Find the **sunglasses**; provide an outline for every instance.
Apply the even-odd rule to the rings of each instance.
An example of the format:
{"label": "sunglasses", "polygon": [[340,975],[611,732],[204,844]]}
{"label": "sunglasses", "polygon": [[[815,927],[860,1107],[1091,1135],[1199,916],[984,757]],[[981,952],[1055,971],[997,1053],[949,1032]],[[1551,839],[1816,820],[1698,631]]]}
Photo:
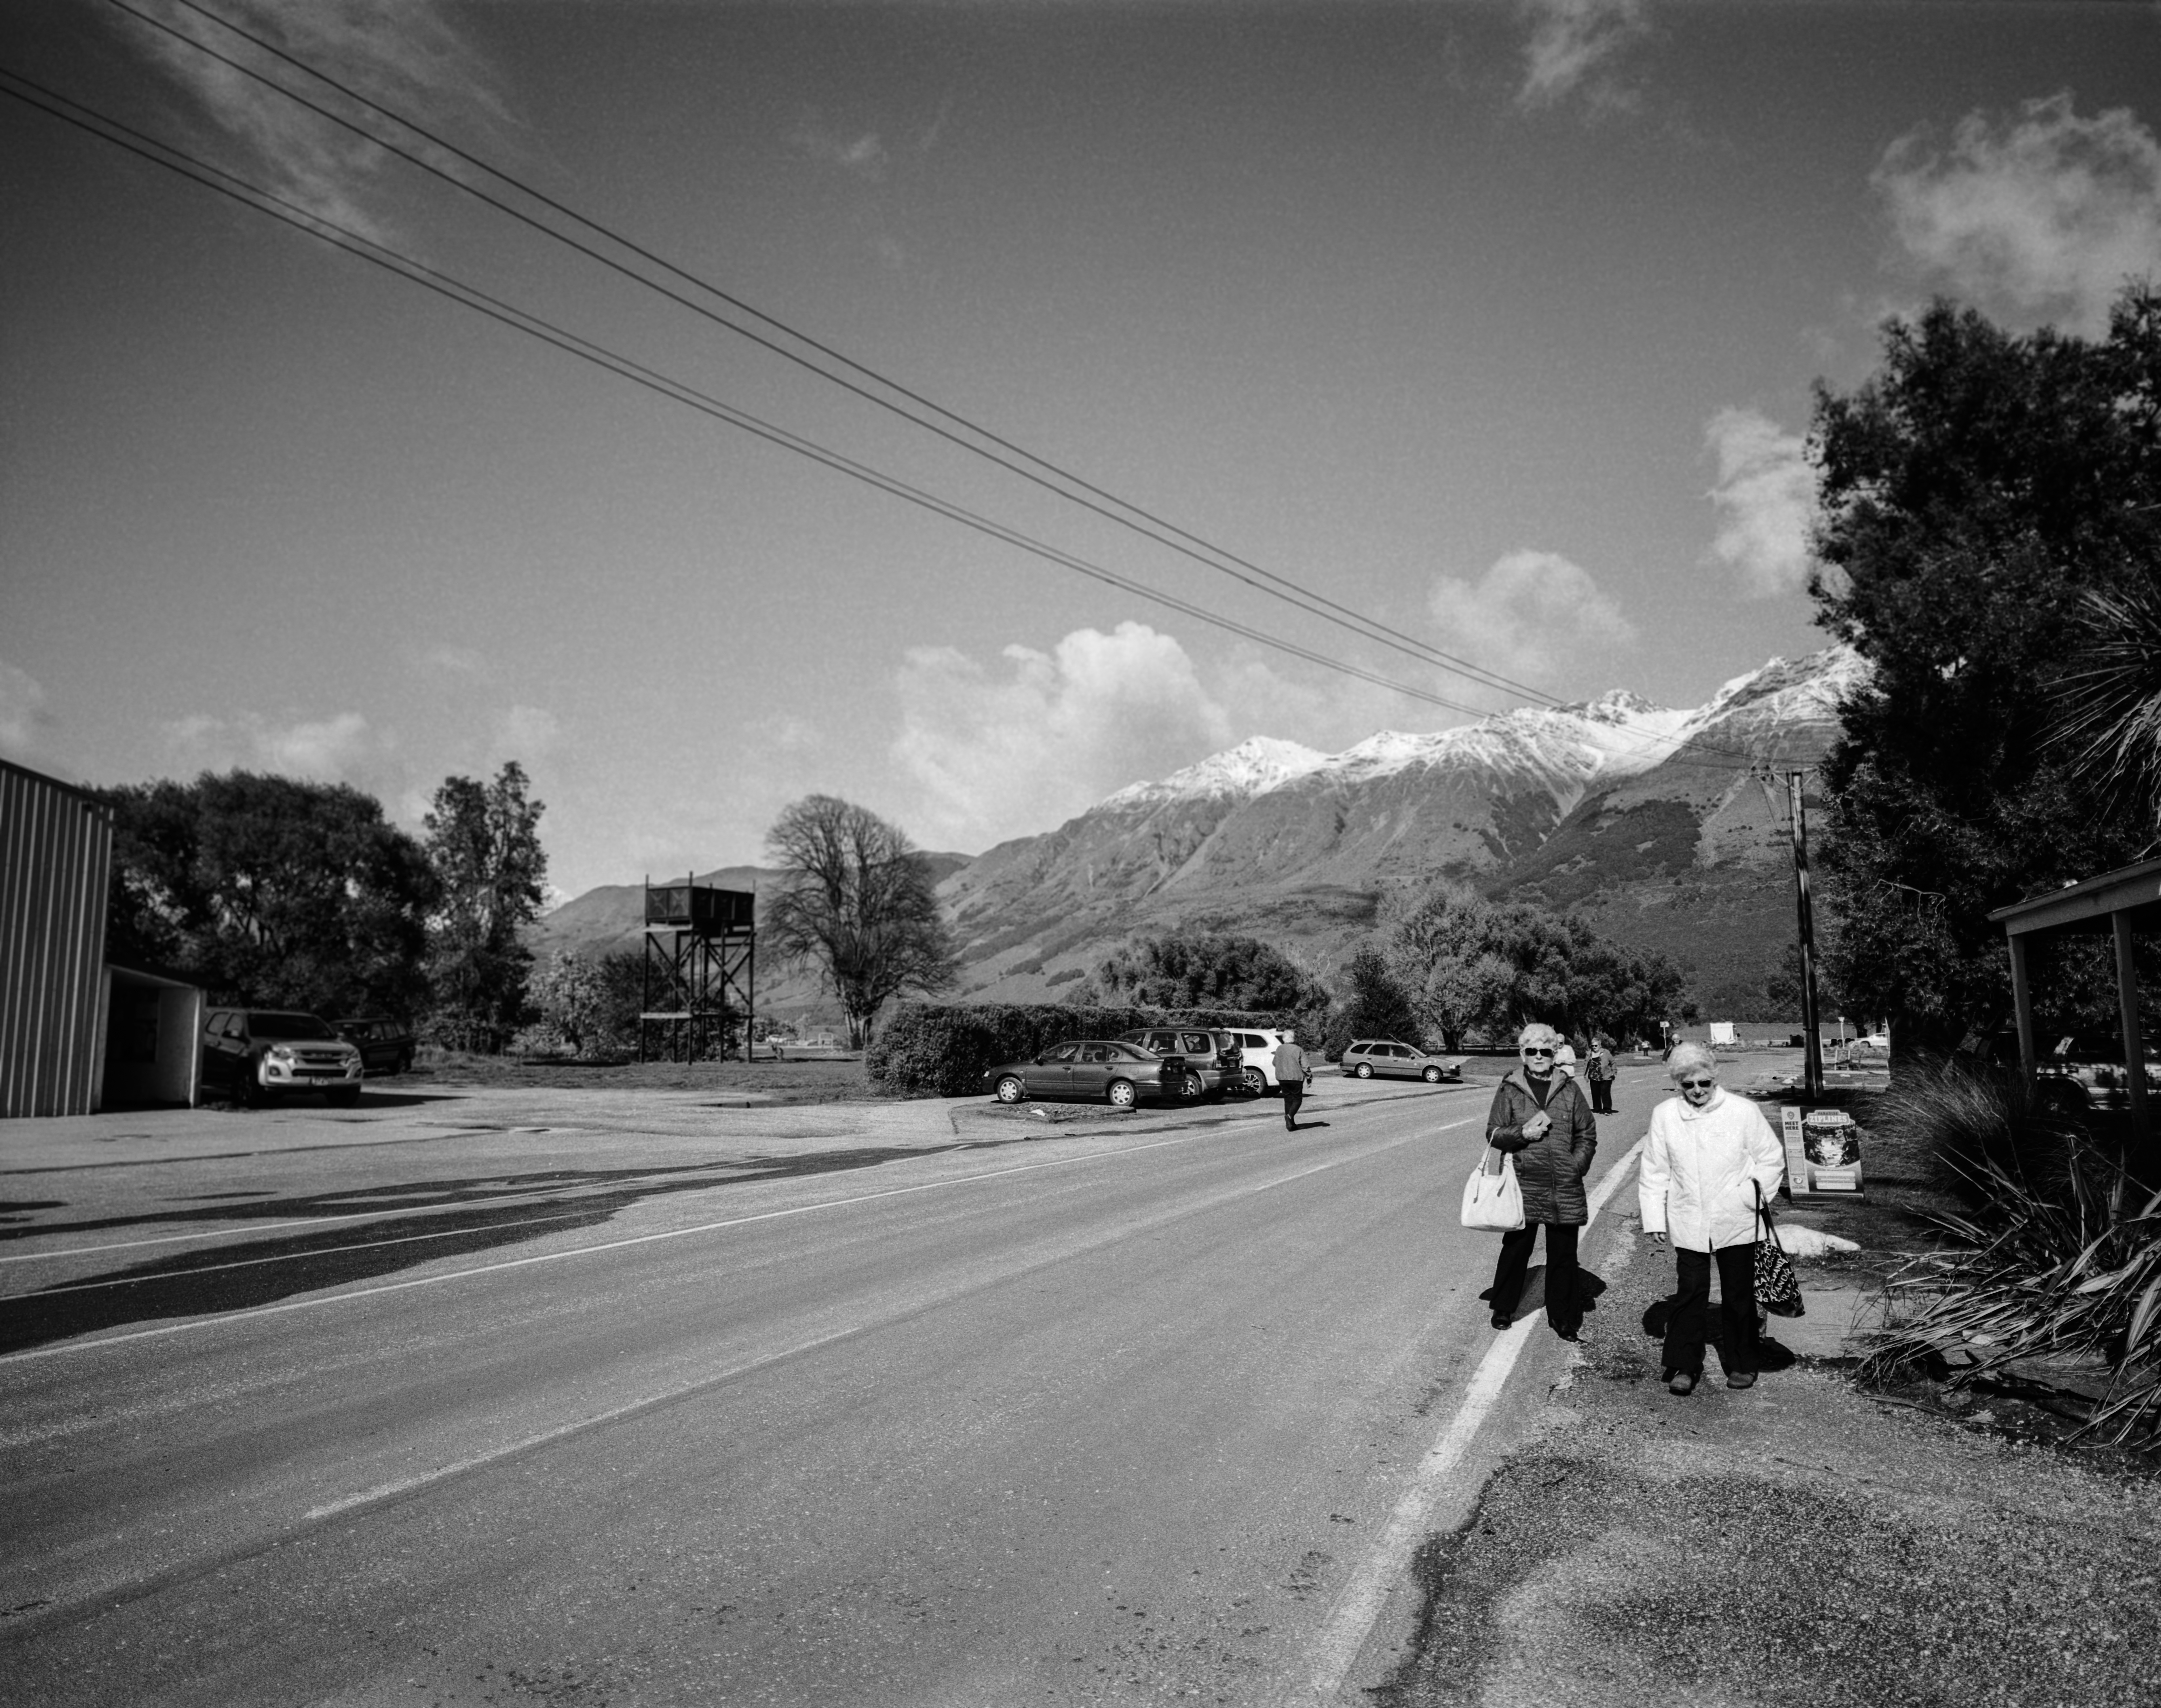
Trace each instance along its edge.
{"label": "sunglasses", "polygon": [[1714,1080],[1709,1077],[1682,1079],[1678,1082],[1683,1089],[1708,1089],[1716,1084]]}
{"label": "sunglasses", "polygon": [[1552,1048],[1531,1046],[1526,1046],[1522,1049],[1521,1054],[1527,1057],[1552,1057],[1555,1055],[1555,1049]]}

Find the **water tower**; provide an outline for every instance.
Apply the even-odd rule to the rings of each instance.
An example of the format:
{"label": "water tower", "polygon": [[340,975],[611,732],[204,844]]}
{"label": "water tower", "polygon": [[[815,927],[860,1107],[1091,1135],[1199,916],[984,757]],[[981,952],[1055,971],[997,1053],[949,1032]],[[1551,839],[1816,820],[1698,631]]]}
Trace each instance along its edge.
{"label": "water tower", "polygon": [[754,894],[695,883],[695,877],[655,885],[648,877],[645,883],[644,954],[638,1059],[688,1061],[706,1059],[723,1048],[733,1026],[741,1023],[745,1060],[749,1060],[754,1002]]}

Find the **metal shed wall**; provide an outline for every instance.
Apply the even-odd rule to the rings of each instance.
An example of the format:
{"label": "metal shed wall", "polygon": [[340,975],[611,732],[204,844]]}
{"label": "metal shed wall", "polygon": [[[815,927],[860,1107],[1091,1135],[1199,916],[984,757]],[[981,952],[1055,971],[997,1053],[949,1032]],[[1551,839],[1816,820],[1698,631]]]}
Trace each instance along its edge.
{"label": "metal shed wall", "polygon": [[100,1072],[102,968],[112,834],[109,815],[85,791],[0,759],[0,1117],[89,1113],[96,1105]]}

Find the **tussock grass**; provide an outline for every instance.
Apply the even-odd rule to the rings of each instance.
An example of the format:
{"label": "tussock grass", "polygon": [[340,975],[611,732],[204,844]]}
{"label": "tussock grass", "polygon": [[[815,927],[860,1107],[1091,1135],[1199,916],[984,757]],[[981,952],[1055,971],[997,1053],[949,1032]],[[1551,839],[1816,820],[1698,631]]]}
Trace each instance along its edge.
{"label": "tussock grass", "polygon": [[1957,1378],[1967,1382],[2019,1360],[2104,1359],[2112,1372],[2110,1386],[2080,1432],[2117,1445],[2161,1435],[2161,1192],[2148,1194],[2077,1123],[2039,1105],[2023,1077],[1941,1061],[1907,1070],[1877,1103],[1871,1127],[1927,1153],[1966,1211],[1937,1217],[1963,1247],[1914,1258],[1888,1283],[1902,1320],[1863,1367],[1863,1375],[1882,1375],[1956,1347],[1976,1359]]}

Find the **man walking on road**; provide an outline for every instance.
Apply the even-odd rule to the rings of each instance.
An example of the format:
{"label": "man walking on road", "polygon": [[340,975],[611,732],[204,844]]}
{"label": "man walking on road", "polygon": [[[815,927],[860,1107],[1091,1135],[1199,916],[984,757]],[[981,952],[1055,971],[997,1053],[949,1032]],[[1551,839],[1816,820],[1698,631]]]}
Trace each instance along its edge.
{"label": "man walking on road", "polygon": [[1296,1117],[1311,1072],[1302,1049],[1297,1044],[1294,1028],[1285,1028],[1281,1034],[1281,1040],[1273,1055],[1273,1064],[1283,1099],[1286,1131],[1297,1131]]}

